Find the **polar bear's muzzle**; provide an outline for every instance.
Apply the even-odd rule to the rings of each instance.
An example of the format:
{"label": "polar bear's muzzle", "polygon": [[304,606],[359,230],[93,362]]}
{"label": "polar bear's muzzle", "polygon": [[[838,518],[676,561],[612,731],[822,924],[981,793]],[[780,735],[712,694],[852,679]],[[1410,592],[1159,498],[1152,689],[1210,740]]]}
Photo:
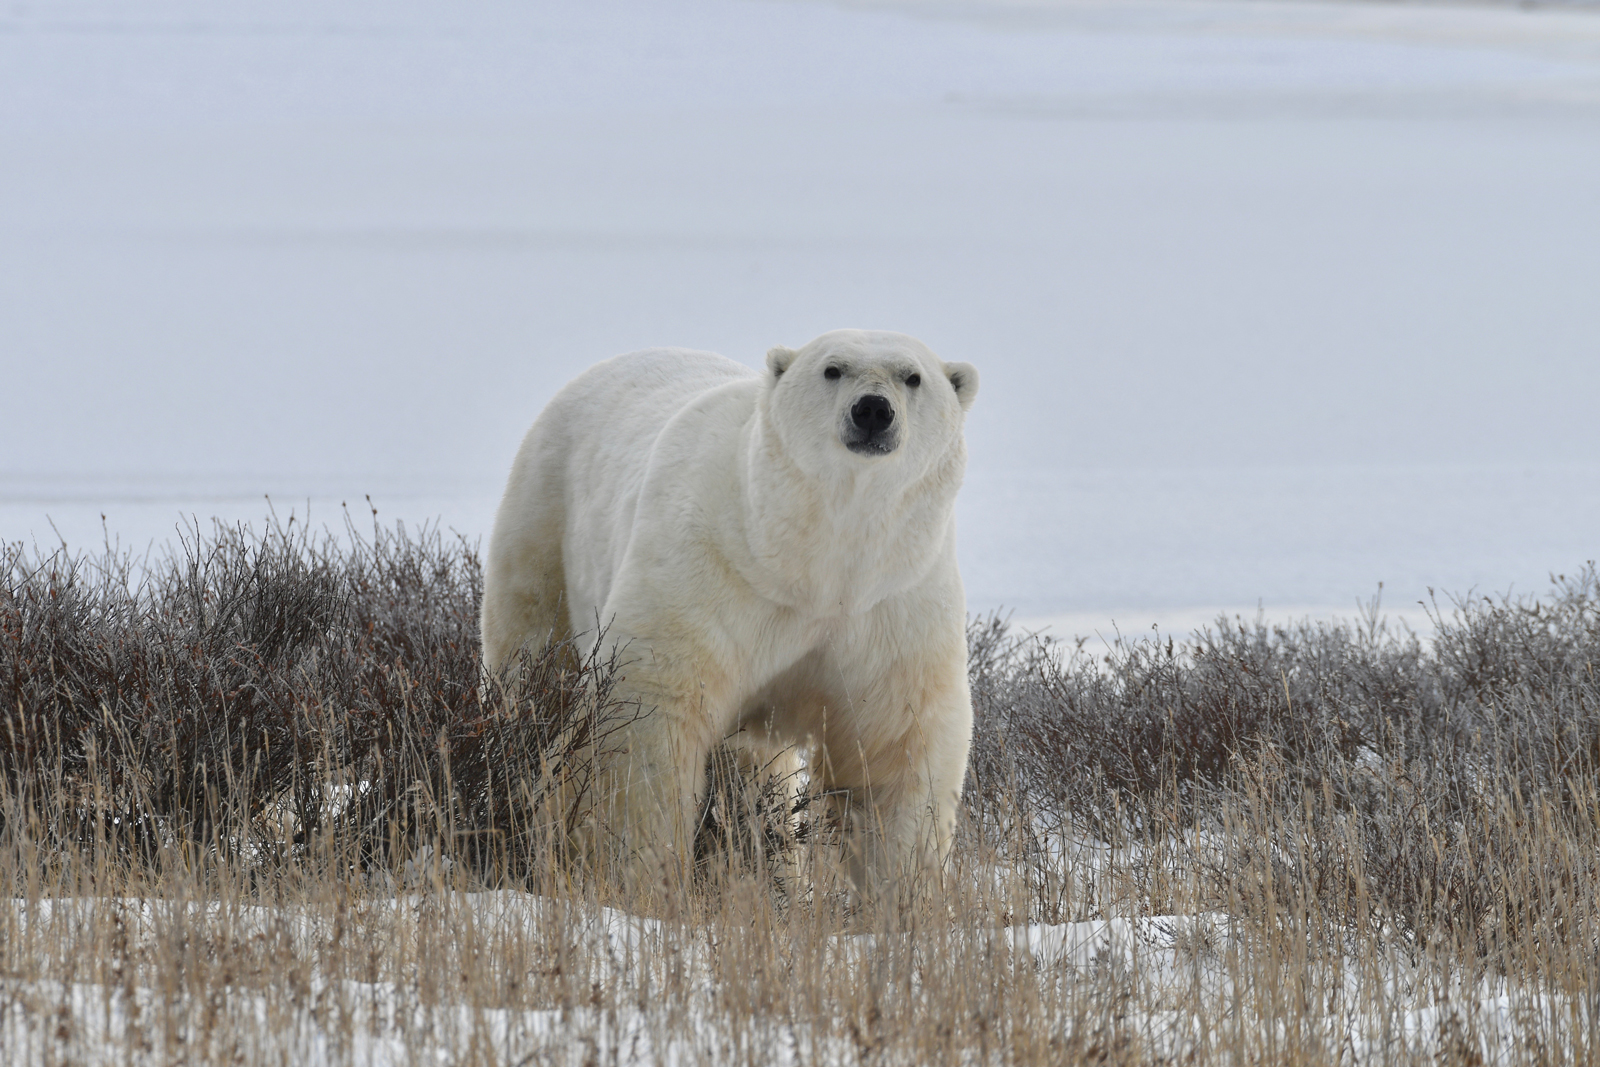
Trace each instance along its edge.
{"label": "polar bear's muzzle", "polygon": [[857,398],[851,405],[843,428],[842,441],[851,452],[867,455],[881,455],[891,453],[899,443],[899,428],[896,424],[894,407],[888,398],[880,394],[866,394]]}

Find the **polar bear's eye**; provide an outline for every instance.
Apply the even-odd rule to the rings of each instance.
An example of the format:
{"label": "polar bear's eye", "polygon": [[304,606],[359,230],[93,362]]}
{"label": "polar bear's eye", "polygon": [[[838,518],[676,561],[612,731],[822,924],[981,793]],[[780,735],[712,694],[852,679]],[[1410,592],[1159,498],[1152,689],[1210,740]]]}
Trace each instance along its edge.
{"label": "polar bear's eye", "polygon": [[824,377],[829,380],[838,380],[841,376],[841,372],[839,368],[831,366],[825,369],[824,373]]}
{"label": "polar bear's eye", "polygon": [[914,373],[906,378],[905,383],[908,387],[914,388],[920,385],[921,379],[919,374]]}

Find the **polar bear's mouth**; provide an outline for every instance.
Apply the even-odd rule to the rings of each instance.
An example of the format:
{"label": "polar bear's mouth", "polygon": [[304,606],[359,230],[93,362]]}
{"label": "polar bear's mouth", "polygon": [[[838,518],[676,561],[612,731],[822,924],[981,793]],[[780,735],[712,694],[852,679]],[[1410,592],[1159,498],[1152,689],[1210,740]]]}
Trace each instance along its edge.
{"label": "polar bear's mouth", "polygon": [[893,452],[897,445],[895,440],[890,439],[893,435],[889,437],[855,441],[847,439],[844,442],[847,448],[854,453],[871,456],[884,455]]}

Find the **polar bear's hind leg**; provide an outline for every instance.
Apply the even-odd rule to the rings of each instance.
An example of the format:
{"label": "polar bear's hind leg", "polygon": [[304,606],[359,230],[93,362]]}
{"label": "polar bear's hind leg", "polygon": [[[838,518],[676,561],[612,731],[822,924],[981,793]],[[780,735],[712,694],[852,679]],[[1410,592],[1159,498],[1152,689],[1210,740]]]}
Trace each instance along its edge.
{"label": "polar bear's hind leg", "polygon": [[508,493],[496,516],[485,565],[484,596],[481,612],[484,669],[489,675],[508,669],[524,647],[536,655],[549,645],[571,638],[573,633],[566,597],[562,545],[565,521],[559,468],[524,449],[524,455],[535,462],[517,464],[512,476],[519,489]]}

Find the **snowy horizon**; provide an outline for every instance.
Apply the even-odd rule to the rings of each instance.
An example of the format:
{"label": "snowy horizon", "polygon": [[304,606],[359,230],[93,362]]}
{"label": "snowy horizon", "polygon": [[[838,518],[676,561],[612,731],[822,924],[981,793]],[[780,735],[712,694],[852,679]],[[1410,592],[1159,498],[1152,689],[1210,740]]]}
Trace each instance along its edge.
{"label": "snowy horizon", "polygon": [[753,0],[475,5],[165,2],[40,4],[0,13],[0,346],[9,397],[0,431],[0,539],[96,549],[107,534],[130,548],[171,538],[180,515],[259,523],[272,506],[339,526],[338,503],[484,537],[515,445],[549,395],[593,361],[656,344],[710,349],[757,366],[765,350],[845,325],[900,329],[982,372],[958,523],[970,607],[1071,631],[1189,627],[1219,611],[1347,615],[1376,592],[1402,618],[1425,593],[1535,593],[1600,554],[1600,300],[1600,17],[1591,4],[1532,8],[1174,0],[837,4]]}

